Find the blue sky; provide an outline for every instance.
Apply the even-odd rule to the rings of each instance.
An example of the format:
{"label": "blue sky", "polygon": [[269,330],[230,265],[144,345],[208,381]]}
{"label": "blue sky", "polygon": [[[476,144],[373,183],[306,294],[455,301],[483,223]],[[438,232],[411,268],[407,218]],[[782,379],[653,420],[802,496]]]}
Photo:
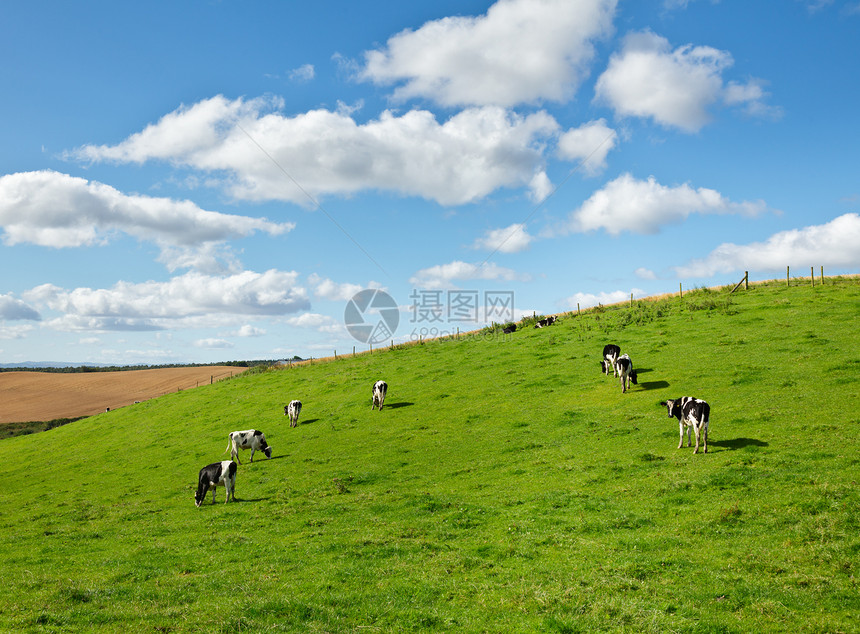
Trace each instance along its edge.
{"label": "blue sky", "polygon": [[[0,362],[49,361],[136,364],[323,356],[367,347],[345,328],[346,305],[361,289],[383,289],[400,309],[398,328],[385,336],[401,342],[425,333],[472,329],[497,316],[550,313],[699,286],[734,283],[749,269],[752,280],[807,273],[811,265],[833,275],[860,269],[860,64],[860,1],[792,0],[769,2],[563,0],[314,2],[54,2],[9,0],[0,4],[0,267]],[[371,325],[387,314],[370,302],[358,315]]]}

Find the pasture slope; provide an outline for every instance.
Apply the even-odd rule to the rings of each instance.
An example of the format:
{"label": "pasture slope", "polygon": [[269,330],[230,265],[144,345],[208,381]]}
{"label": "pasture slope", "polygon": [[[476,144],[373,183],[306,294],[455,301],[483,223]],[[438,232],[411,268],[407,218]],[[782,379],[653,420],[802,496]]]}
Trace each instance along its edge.
{"label": "pasture slope", "polygon": [[[847,278],[814,288],[771,283],[729,296],[726,288],[570,315],[550,328],[427,343],[296,368],[251,374],[84,419],[47,432],[0,441],[0,550],[5,588],[0,596],[0,632],[400,632],[848,632],[860,630],[860,496],[856,482],[860,476],[860,350],[860,285]],[[199,467],[223,458],[229,430],[263,429],[275,453],[239,466],[236,504],[209,504],[197,509],[192,499]],[[679,431],[658,401],[684,395],[704,397],[712,406],[709,454],[676,449]],[[602,346],[617,341],[639,370],[639,384],[626,394],[598,369]],[[390,385],[384,411],[370,411],[370,387],[380,377]],[[282,408],[293,397],[304,401],[300,425],[292,430]]]}

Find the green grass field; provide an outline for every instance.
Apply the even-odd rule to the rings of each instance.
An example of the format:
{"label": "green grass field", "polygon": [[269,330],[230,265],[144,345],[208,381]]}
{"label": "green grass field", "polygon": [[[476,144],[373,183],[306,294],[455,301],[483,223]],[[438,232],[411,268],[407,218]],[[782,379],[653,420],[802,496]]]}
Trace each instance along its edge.
{"label": "green grass field", "polygon": [[[284,370],[254,373],[85,419],[49,431],[0,441],[0,518],[3,591],[0,595],[0,632],[377,632],[410,631],[491,632],[860,632],[860,456],[860,285],[856,279],[832,280],[825,286],[756,285],[746,291],[700,290],[677,297],[568,315],[549,329],[522,328],[509,336],[489,332]],[[193,501],[199,467],[224,458],[228,431],[261,428],[274,449],[273,458],[240,456],[236,504],[225,504],[223,487],[199,509]],[[708,455],[678,448],[678,425],[658,402],[687,394],[708,400],[712,408]],[[617,342],[632,358],[640,380],[627,394],[598,368],[603,344]],[[389,381],[385,410],[370,411],[370,388],[377,378]],[[300,426],[291,429],[282,407],[294,397],[304,402]]]}

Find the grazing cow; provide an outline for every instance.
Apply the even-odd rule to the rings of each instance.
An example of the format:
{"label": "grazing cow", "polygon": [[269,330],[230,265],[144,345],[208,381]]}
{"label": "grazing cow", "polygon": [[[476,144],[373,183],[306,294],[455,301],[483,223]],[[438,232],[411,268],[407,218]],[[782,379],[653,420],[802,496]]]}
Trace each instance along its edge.
{"label": "grazing cow", "polygon": [[556,315],[536,321],[535,328],[540,328],[549,326],[555,323],[557,319]]}
{"label": "grazing cow", "polygon": [[290,427],[296,427],[297,425],[300,412],[301,412],[302,404],[299,400],[292,400],[284,409],[284,414],[290,417]]}
{"label": "grazing cow", "polygon": [[681,398],[665,401],[660,404],[667,407],[668,416],[679,419],[680,442],[677,449],[682,449],[685,427],[687,432],[688,446],[691,446],[691,431],[695,431],[696,443],[694,453],[698,452],[701,435],[704,446],[704,453],[707,453],[707,442],[709,422],[710,406],[706,401],[692,397],[682,397]]}
{"label": "grazing cow", "polygon": [[253,456],[256,450],[260,450],[269,458],[271,458],[272,449],[267,443],[263,432],[253,429],[251,430],[231,432],[228,436],[228,445],[224,452],[231,451],[231,458],[240,464],[238,457],[238,449],[251,449],[251,453],[250,462],[253,462]]}
{"label": "grazing cow", "polygon": [[615,344],[607,344],[603,350],[603,359],[601,362],[601,367],[604,374],[609,374],[611,368],[614,372],[614,376],[617,376],[616,361],[620,354],[620,347]]}
{"label": "grazing cow", "polygon": [[507,324],[503,329],[503,333],[506,334],[510,334],[514,332],[517,328],[516,324]]}
{"label": "grazing cow", "polygon": [[386,381],[379,380],[374,385],[372,389],[372,409],[377,406],[381,412],[388,387]]}
{"label": "grazing cow", "polygon": [[208,465],[200,470],[199,474],[198,489],[195,495],[195,503],[197,507],[201,506],[210,488],[213,492],[212,503],[215,504],[215,492],[217,485],[222,484],[226,487],[226,498],[225,503],[230,501],[230,497],[235,503],[235,484],[237,469],[237,465],[232,461],[222,461]]}
{"label": "grazing cow", "polygon": [[629,356],[625,353],[617,358],[615,365],[617,375],[620,377],[622,388],[622,393],[626,393],[631,381],[634,385],[638,384],[636,371],[632,368],[632,362]]}

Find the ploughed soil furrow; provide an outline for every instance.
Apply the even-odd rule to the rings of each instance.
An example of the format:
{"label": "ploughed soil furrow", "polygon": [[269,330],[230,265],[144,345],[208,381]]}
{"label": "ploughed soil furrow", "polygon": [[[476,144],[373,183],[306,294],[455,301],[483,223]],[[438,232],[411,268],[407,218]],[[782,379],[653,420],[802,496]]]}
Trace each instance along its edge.
{"label": "ploughed soil furrow", "polygon": [[0,372],[0,424],[15,422],[40,421],[87,416],[128,405],[180,390],[189,389],[241,373],[248,368],[229,366],[206,366],[106,372],[64,373],[29,372]]}

